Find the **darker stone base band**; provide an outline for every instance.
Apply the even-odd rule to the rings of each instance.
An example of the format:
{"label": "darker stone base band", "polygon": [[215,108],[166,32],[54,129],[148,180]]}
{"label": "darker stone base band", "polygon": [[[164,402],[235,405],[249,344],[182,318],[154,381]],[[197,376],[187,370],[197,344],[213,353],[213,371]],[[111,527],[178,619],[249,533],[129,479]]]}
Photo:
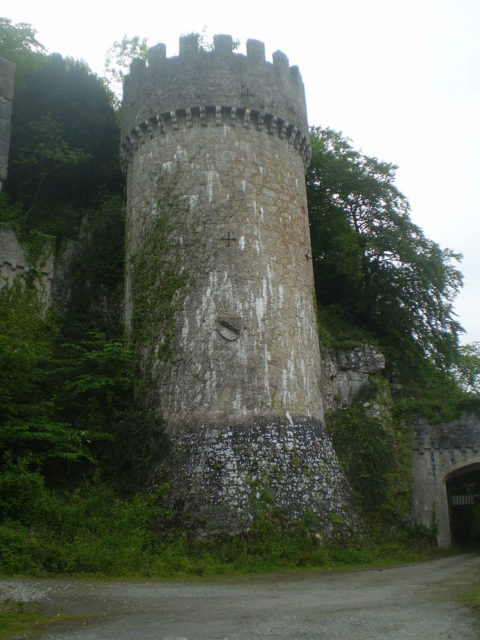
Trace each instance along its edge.
{"label": "darker stone base band", "polygon": [[340,468],[329,436],[320,422],[311,418],[300,416],[292,418],[260,417],[251,419],[246,423],[223,428],[219,425],[202,427],[177,438],[175,442],[176,456],[170,467],[170,485],[177,504],[189,518],[194,518],[207,532],[233,534],[248,529],[254,514],[263,510],[280,509],[287,519],[293,522],[308,516],[312,529],[327,540],[348,533],[358,532],[360,525],[352,505],[352,497]]}

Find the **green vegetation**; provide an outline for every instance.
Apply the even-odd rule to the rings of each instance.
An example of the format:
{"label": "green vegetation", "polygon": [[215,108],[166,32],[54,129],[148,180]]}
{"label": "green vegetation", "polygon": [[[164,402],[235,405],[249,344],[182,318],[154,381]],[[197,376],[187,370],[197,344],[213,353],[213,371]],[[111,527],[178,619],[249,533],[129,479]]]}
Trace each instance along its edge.
{"label": "green vegetation", "polygon": [[20,602],[15,602],[10,600],[6,600],[0,603],[0,639],[3,640],[28,637],[44,625],[61,622],[67,617],[61,614],[49,615],[42,613],[40,609],[33,604],[27,604]]}
{"label": "green vegetation", "polygon": [[327,418],[327,425],[332,435],[337,454],[341,460],[362,512],[369,520],[372,526],[383,531],[408,523],[410,452],[409,432],[404,423],[395,420],[392,414],[393,403],[390,394],[388,384],[381,378],[370,380],[370,386],[352,406],[340,409]]}
{"label": "green vegetation", "polygon": [[[164,508],[162,491],[122,498],[111,488],[97,483],[71,490],[47,488],[39,474],[30,472],[17,465],[3,474],[0,484],[0,499],[4,507],[0,527],[0,566],[3,574],[56,575],[149,576],[156,577],[252,573],[299,567],[328,567],[367,563],[410,560],[426,557],[426,550],[409,548],[407,536],[392,536],[388,543],[353,543],[325,544],[309,532],[307,521],[288,527],[280,514],[258,514],[249,532],[235,537],[215,538],[202,542],[191,532],[178,530],[175,525],[175,515]],[[12,487],[17,487],[18,495],[12,496]]]}
{"label": "green vegetation", "polygon": [[464,599],[467,604],[473,607],[478,610],[480,610],[480,583],[478,583],[465,597]]}
{"label": "green vegetation", "polygon": [[[480,346],[459,347],[452,303],[461,281],[454,255],[428,240],[410,220],[407,201],[394,186],[394,167],[358,153],[341,135],[329,130],[312,130],[313,161],[307,177],[320,336],[325,345],[346,349],[364,341],[378,346],[387,355],[388,369],[355,404],[330,416],[328,426],[361,508],[371,527],[371,534],[361,541],[343,540],[329,546],[310,533],[308,520],[288,527],[280,514],[260,509],[248,533],[200,542],[167,507],[159,467],[171,449],[162,424],[147,410],[140,383],[133,389],[142,365],[141,345],[151,344],[150,331],[164,334],[159,364],[171,357],[175,311],[193,275],[182,269],[181,251],[171,243],[172,225],[181,225],[185,204],[177,196],[175,176],[165,182],[156,217],[147,223],[151,233],[131,262],[133,308],[131,344],[126,345],[120,320],[124,283],[124,236],[123,185],[118,158],[118,105],[106,85],[81,62],[46,55],[31,26],[0,18],[0,55],[17,63],[9,177],[0,197],[0,221],[11,226],[26,246],[31,272],[0,291],[0,573],[41,575],[73,574],[166,576],[225,574],[301,567],[411,560],[432,543],[433,531],[410,530],[406,524],[408,500],[408,444],[406,420],[420,412],[431,420],[452,419],[465,407],[479,411]],[[45,310],[34,269],[53,252],[60,258],[68,245],[72,257],[69,261],[69,288],[59,309]],[[135,38],[114,44],[110,64],[118,80],[132,53],[145,55],[145,42]],[[4,619],[27,624],[35,612],[21,611],[12,603],[3,605]],[[391,397],[387,378],[398,380],[400,389]]]}
{"label": "green vegetation", "polygon": [[307,184],[320,336],[326,345],[336,348],[349,348],[357,341],[376,345],[387,358],[387,376],[402,385],[402,391],[396,394],[394,413],[404,418],[421,413],[433,421],[457,418],[464,409],[478,410],[478,379],[480,363],[478,345],[459,346],[459,335],[462,330],[455,317],[453,301],[462,283],[462,277],[456,266],[460,256],[426,238],[421,230],[411,221],[408,201],[394,185],[396,166],[368,156],[353,148],[349,140],[331,129],[314,128],[311,135],[312,161],[307,174]]}
{"label": "green vegetation", "polygon": [[8,19],[0,18],[0,56],[17,63],[13,105],[8,180],[0,198],[0,220],[9,222],[23,238],[33,229],[55,236],[59,243],[66,238],[77,238],[81,222],[87,209],[95,208],[115,194],[121,194],[122,184],[118,153],[119,143],[119,130],[109,95],[102,80],[95,76],[84,63],[63,58],[56,54],[47,56],[35,38],[35,31],[28,25],[12,25]]}
{"label": "green vegetation", "polygon": [[454,367],[454,373],[462,388],[471,394],[480,395],[480,342],[476,342],[472,344],[461,346]]}
{"label": "green vegetation", "polygon": [[131,37],[124,35],[121,41],[115,41],[107,53],[104,69],[105,79],[112,93],[112,103],[117,110],[120,108],[123,83],[128,77],[129,69],[131,61],[136,58],[146,60],[148,55],[148,48],[146,38],[141,39],[137,36]]}
{"label": "green vegetation", "polygon": [[330,129],[313,128],[311,137],[312,159],[307,178],[317,296],[320,305],[338,305],[352,322],[374,333],[378,338],[386,354],[406,366],[429,357],[438,367],[448,367],[454,360],[457,352],[460,327],[454,317],[453,300],[461,285],[461,275],[453,263],[460,257],[449,250],[444,250],[426,238],[421,230],[410,219],[408,202],[394,185],[395,166],[364,155],[352,147],[348,140]]}
{"label": "green vegetation", "polygon": [[[154,213],[139,213],[141,228],[145,229],[141,245],[131,259],[130,265],[132,309],[130,340],[139,368],[139,378],[143,381],[136,388],[142,394],[152,388],[152,382],[150,378],[155,370],[161,381],[161,369],[171,359],[177,314],[181,306],[191,278],[183,259],[183,243],[179,242],[185,222],[188,205],[178,194],[179,169],[171,173],[164,172],[155,177],[159,187],[159,196]],[[158,338],[161,334],[162,340],[159,346]],[[147,397],[142,399],[148,403]]]}

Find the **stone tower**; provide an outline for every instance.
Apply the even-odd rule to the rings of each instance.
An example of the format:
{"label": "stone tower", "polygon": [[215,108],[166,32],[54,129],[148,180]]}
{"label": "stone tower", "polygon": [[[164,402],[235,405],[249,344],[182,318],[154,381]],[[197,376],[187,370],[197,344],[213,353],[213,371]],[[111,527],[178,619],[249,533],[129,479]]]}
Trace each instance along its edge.
{"label": "stone tower", "polygon": [[332,513],[345,518],[346,491],[329,438],[324,432],[320,376],[320,357],[315,315],[313,275],[304,173],[310,159],[309,138],[303,83],[297,67],[290,67],[288,59],[280,50],[273,54],[273,63],[266,62],[263,42],[247,40],[247,56],[233,53],[231,36],[217,35],[212,52],[200,49],[196,36],[181,37],[178,57],[167,58],[163,43],[150,49],[148,63],[135,59],[125,86],[122,114],[122,149],[127,176],[127,253],[126,326],[137,338],[136,347],[148,385],[147,397],[164,419],[179,451],[171,470],[174,492],[189,513],[203,517],[212,528],[234,531],[246,526],[259,501],[277,504],[293,518],[301,518],[306,509],[317,514],[322,528],[327,531]]}

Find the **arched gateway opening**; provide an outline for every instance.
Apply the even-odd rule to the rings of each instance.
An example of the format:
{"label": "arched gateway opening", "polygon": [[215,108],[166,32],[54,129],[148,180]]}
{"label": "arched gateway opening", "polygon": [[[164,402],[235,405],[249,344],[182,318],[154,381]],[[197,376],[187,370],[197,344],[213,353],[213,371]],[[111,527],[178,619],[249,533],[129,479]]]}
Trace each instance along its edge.
{"label": "arched gateway opening", "polygon": [[447,477],[446,482],[451,536],[452,544],[464,547],[480,547],[480,463],[475,463],[456,470]]}

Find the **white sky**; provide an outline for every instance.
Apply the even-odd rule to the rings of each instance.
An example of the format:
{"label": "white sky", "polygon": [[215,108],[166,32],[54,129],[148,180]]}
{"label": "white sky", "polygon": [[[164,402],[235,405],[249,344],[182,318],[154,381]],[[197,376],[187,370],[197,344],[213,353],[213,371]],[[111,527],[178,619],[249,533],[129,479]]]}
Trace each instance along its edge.
{"label": "white sky", "polygon": [[305,86],[310,125],[331,126],[351,138],[355,146],[368,154],[399,165],[397,185],[410,200],[413,219],[431,239],[464,255],[461,267],[465,280],[464,290],[457,300],[456,308],[460,321],[466,330],[463,342],[480,341],[480,306],[478,300],[480,285],[480,219],[476,197],[480,166],[480,0],[301,0],[285,4],[247,0],[237,3],[216,0],[175,2],[136,0],[66,2],[54,0],[2,0],[0,15],[16,22],[28,22],[36,29],[38,39],[52,52],[85,60],[95,72],[102,74],[106,50],[124,35],[146,37],[150,46],[164,41],[169,56],[178,54],[178,35],[206,28],[207,35],[227,33],[240,40],[242,52],[248,37],[265,41],[268,60],[274,50],[280,49],[300,68]]}

